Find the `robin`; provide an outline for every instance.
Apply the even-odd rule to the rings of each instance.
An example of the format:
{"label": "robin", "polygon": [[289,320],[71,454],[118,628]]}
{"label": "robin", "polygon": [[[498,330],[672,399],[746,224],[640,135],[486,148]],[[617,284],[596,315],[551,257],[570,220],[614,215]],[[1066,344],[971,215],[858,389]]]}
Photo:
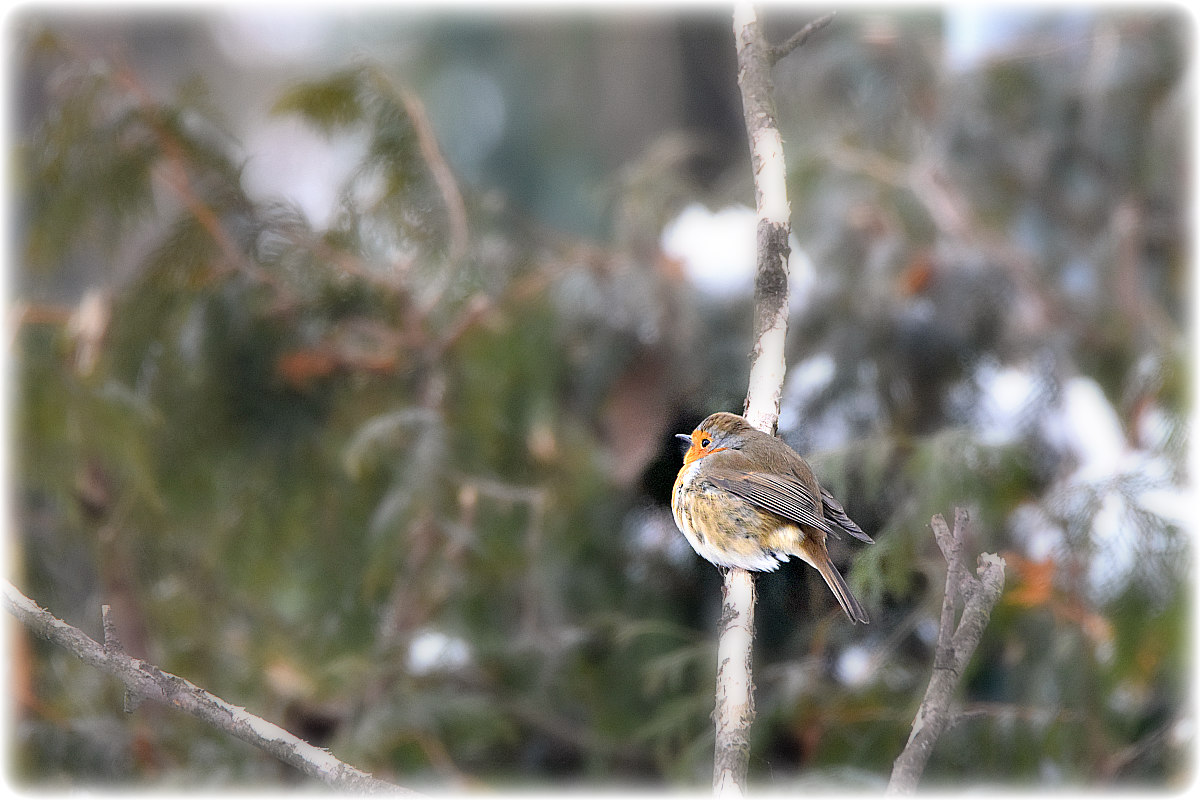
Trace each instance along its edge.
{"label": "robin", "polygon": [[676,434],[689,445],[673,488],[672,509],[676,523],[696,552],[715,565],[757,571],[772,571],[795,555],[818,570],[852,622],[868,623],[868,617],[829,558],[825,542],[827,533],[837,536],[834,525],[865,543],[874,543],[846,514],[843,507],[828,491],[820,487],[809,464],[784,442],[751,426],[742,416],[720,411],[706,418],[691,434]]}

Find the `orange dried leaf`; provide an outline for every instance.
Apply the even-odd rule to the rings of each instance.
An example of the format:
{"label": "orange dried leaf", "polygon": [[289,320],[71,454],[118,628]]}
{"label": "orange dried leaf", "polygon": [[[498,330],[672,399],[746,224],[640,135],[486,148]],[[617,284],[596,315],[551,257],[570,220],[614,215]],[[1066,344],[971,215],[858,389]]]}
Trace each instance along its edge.
{"label": "orange dried leaf", "polygon": [[1053,597],[1054,580],[1057,570],[1057,563],[1052,557],[1041,561],[1032,561],[1014,553],[1005,553],[1005,560],[1011,567],[1017,578],[1017,586],[1005,594],[1005,600],[1010,604],[1028,608],[1050,604]]}
{"label": "orange dried leaf", "polygon": [[303,387],[315,379],[328,376],[338,367],[338,360],[335,355],[322,348],[308,348],[284,353],[276,363],[276,372],[285,382],[294,387]]}

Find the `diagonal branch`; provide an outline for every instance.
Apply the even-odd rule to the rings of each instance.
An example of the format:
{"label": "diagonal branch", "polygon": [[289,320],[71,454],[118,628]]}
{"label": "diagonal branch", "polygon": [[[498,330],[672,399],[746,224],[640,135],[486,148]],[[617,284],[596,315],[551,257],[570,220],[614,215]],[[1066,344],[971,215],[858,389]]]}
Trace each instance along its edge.
{"label": "diagonal branch", "polygon": [[806,24],[803,28],[783,43],[770,49],[770,62],[774,64],[808,41],[813,34],[828,26],[836,15],[836,10]]}
{"label": "diagonal branch", "polygon": [[464,200],[452,170],[443,155],[424,105],[416,93],[404,86],[397,86],[381,68],[370,67],[371,77],[382,90],[393,98],[401,105],[412,124],[418,140],[418,145],[440,194],[449,219],[450,228],[449,255],[450,261],[456,264],[465,256],[469,243],[469,230]]}
{"label": "diagonal branch", "polygon": [[76,628],[53,616],[6,581],[1,586],[3,607],[30,631],[69,651],[86,663],[121,680],[130,695],[158,701],[174,707],[263,750],[307,775],[325,782],[333,788],[359,794],[390,793],[419,798],[418,793],[390,784],[337,759],[327,751],[309,744],[276,725],[235,706],[181,678],[143,661],[126,655],[111,632],[111,619],[105,614],[105,644],[98,643]]}
{"label": "diagonal branch", "polygon": [[[946,585],[932,675],[924,697],[916,715],[908,742],[895,762],[887,790],[888,794],[913,794],[938,739],[957,719],[950,707],[954,693],[987,625],[992,610],[1003,591],[1005,561],[997,555],[985,553],[979,556],[976,578],[966,570],[962,556],[968,523],[968,513],[959,507],[956,511],[954,529],[950,530],[941,514],[935,515],[931,522],[935,538],[948,563]],[[962,612],[955,623],[955,611],[961,601]]]}

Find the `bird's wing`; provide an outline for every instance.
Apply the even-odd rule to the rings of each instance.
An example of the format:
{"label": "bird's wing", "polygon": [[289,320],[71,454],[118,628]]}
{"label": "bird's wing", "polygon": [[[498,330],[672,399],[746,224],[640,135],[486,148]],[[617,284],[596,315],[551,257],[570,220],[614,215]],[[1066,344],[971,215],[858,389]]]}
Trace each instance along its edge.
{"label": "bird's wing", "polygon": [[868,543],[874,543],[873,539],[864,532],[846,513],[841,503],[834,498],[830,492],[822,487],[821,492],[823,509],[825,518],[847,532],[856,539]]}
{"label": "bird's wing", "polygon": [[820,514],[815,500],[803,484],[797,480],[765,472],[722,470],[721,474],[711,475],[710,480],[714,485],[739,497],[758,507],[789,520],[833,534],[831,526]]}

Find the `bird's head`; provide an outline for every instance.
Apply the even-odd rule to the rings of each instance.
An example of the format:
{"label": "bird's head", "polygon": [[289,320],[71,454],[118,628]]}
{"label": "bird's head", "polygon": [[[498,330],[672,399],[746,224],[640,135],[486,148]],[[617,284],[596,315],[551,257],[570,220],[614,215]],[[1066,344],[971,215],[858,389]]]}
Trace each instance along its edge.
{"label": "bird's head", "polygon": [[718,412],[707,417],[691,434],[675,434],[685,443],[684,462],[685,466],[704,457],[720,451],[741,449],[747,438],[747,432],[754,430],[743,417],[727,412]]}

